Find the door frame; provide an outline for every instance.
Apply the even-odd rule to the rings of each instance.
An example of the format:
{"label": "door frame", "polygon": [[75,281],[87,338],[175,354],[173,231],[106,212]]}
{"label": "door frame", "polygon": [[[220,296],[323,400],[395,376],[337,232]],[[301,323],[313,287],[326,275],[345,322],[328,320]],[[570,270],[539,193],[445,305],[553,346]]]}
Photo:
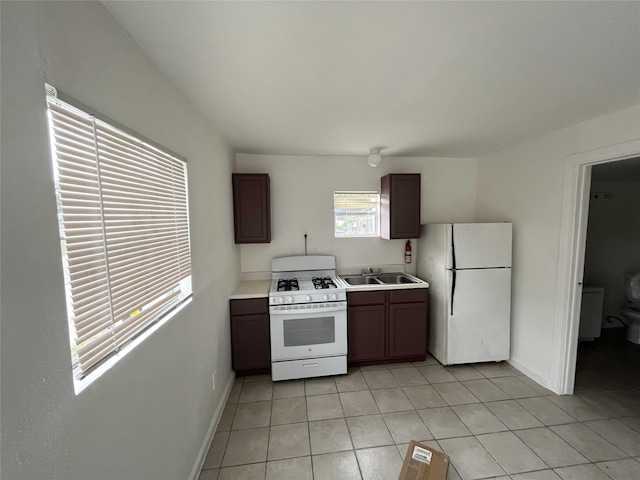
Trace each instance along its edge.
{"label": "door frame", "polygon": [[551,372],[549,388],[558,394],[572,394],[574,389],[584,264],[591,178],[591,166],[640,156],[640,138],[630,141],[585,152],[568,155],[565,159],[564,173],[563,202],[561,221],[557,278],[557,291]]}

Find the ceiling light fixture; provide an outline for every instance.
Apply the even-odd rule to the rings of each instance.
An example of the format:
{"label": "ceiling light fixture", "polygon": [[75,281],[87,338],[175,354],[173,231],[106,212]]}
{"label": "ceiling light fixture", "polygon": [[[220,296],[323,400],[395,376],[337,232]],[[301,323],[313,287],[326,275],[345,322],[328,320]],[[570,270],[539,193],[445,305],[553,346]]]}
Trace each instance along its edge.
{"label": "ceiling light fixture", "polygon": [[377,167],[381,163],[382,159],[382,157],[380,153],[381,148],[371,148],[370,150],[370,154],[368,157],[368,164],[373,167]]}

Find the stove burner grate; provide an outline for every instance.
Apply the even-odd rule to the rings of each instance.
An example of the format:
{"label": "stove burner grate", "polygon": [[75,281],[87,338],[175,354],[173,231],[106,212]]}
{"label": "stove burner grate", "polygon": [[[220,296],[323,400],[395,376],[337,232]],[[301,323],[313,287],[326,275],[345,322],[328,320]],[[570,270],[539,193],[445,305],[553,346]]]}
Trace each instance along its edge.
{"label": "stove burner grate", "polygon": [[313,277],[312,280],[313,284],[316,289],[322,289],[337,288],[337,286],[330,277],[326,276],[328,277]]}
{"label": "stove burner grate", "polygon": [[282,279],[278,280],[277,289],[277,291],[286,291],[299,290],[298,281],[295,277],[291,279]]}

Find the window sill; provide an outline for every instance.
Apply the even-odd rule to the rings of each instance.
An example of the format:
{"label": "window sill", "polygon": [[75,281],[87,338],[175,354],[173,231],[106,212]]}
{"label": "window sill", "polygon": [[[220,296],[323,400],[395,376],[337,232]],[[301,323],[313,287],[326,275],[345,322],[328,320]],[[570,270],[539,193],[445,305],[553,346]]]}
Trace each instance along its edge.
{"label": "window sill", "polygon": [[166,323],[172,319],[188,305],[191,303],[193,297],[191,296],[172,311],[135,338],[125,346],[117,353],[112,356],[85,377],[81,379],[74,378],[74,391],[77,396],[85,389],[115,365],[131,351]]}

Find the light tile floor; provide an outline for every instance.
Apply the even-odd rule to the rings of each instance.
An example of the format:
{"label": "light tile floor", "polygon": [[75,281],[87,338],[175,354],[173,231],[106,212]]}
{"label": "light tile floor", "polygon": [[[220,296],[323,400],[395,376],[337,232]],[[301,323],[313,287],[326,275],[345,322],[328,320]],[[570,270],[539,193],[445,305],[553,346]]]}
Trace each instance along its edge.
{"label": "light tile floor", "polygon": [[576,480],[640,480],[640,347],[625,342],[618,331],[604,331],[602,338],[593,344],[580,345],[575,394],[571,396],[554,395],[505,363],[494,363],[444,367],[431,357],[422,362],[349,369],[348,375],[273,383],[268,376],[238,378],[233,387],[200,476],[200,480],[244,479],[279,480],[332,479],[397,480],[409,440],[415,439],[447,453],[452,458],[449,479]]}

